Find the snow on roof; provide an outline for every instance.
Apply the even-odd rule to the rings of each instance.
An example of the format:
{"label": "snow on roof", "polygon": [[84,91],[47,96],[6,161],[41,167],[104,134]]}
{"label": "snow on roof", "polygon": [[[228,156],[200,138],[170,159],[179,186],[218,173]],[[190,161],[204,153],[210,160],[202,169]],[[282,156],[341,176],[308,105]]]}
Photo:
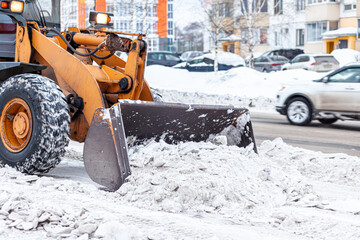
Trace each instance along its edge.
{"label": "snow on roof", "polygon": [[[240,56],[236,54],[228,52],[224,52],[220,51],[218,53],[218,63],[232,66],[236,66],[241,65],[245,66],[245,62],[243,58]],[[214,60],[215,56],[215,52],[211,52],[213,53],[204,54],[203,57],[206,58]]]}
{"label": "snow on roof", "polygon": [[344,28],[340,28],[336,30],[328,31],[322,34],[323,38],[326,39],[330,39],[339,37],[348,36],[356,36],[357,32],[356,28],[352,27],[348,27]]}
{"label": "snow on roof", "polygon": [[343,66],[349,63],[358,62],[360,62],[360,52],[352,49],[337,49],[331,52],[331,53],[337,60],[340,64],[340,66]]}

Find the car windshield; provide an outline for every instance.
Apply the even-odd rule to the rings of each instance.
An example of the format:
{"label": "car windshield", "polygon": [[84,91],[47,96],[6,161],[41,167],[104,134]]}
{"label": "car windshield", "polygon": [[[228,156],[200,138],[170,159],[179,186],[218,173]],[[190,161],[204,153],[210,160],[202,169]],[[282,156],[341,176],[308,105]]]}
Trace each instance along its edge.
{"label": "car windshield", "polygon": [[24,18],[28,21],[35,21],[40,25],[38,26],[44,27],[45,25],[48,27],[53,27],[60,28],[60,0],[27,0],[24,8],[24,12],[23,14]]}
{"label": "car windshield", "polygon": [[182,54],[181,57],[182,58],[187,58],[189,54],[189,52],[186,52]]}
{"label": "car windshield", "polygon": [[166,60],[175,61],[180,61],[180,59],[178,57],[168,54],[165,55]]}

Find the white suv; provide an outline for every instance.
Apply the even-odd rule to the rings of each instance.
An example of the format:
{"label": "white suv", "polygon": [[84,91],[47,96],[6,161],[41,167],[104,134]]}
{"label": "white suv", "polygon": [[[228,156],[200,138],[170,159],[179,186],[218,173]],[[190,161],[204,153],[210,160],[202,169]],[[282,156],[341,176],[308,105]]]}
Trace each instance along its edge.
{"label": "white suv", "polygon": [[325,124],[329,124],[333,123],[339,119],[343,120],[352,119],[360,120],[360,64],[351,64],[330,73],[321,79],[317,80],[284,86],[277,92],[276,109],[280,114],[285,115],[290,123],[296,125],[308,125],[314,118]]}
{"label": "white suv", "polygon": [[320,72],[324,72],[334,70],[338,68],[339,68],[339,63],[332,54],[301,54],[297,56],[294,59],[287,63],[282,66],[282,70],[297,69],[302,69],[315,71]]}

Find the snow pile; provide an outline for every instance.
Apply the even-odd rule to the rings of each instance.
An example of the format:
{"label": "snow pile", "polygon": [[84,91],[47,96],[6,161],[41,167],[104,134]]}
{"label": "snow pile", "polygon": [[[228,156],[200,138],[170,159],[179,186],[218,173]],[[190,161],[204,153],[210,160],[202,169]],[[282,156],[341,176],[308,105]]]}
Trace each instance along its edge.
{"label": "snow pile", "polygon": [[175,90],[181,92],[191,92],[221,95],[230,95],[246,97],[262,97],[275,98],[276,92],[280,88],[282,83],[297,81],[303,81],[319,79],[325,74],[302,70],[303,69],[274,72],[272,73],[262,73],[250,68],[244,67],[235,68],[228,71],[221,71],[216,74],[212,72],[204,73],[192,72],[182,69],[177,69],[160,66],[151,66],[147,68],[146,74],[146,78],[152,88],[164,90]]}
{"label": "snow pile", "polygon": [[272,112],[274,111],[275,100],[271,98],[263,97],[251,97],[236,96],[228,94],[224,95],[209,94],[193,92],[181,92],[173,90],[161,90],[157,89],[156,91],[161,95],[164,101],[169,102],[181,103],[190,104],[198,104],[221,105],[229,105],[237,107],[244,107],[251,108],[251,111]]}
{"label": "snow pile", "polygon": [[309,81],[321,78],[326,73],[318,73],[301,69],[275,72],[269,73],[262,73],[250,68],[242,67],[216,73],[207,73],[189,72],[183,69],[177,69],[160,66],[149,66],[146,71],[146,78],[152,88],[155,88],[163,97],[164,101],[169,102],[217,104],[225,105],[244,106],[250,108],[254,108],[259,111],[274,111],[274,104],[277,90],[279,90],[284,83],[298,82],[303,81]]}
{"label": "snow pile", "polygon": [[[98,193],[104,194],[97,190],[95,186],[80,184],[79,182],[68,180],[57,180],[51,177],[26,176],[11,168],[0,168],[0,177],[2,184],[0,195],[0,232],[0,237],[8,238],[17,234],[16,230],[20,230],[25,234],[29,234],[33,231],[41,232],[42,239],[56,239],[60,238],[73,239],[89,239],[90,235],[99,239],[103,237],[106,239],[139,239],[141,232],[137,229],[131,226],[126,226],[113,220],[106,218],[106,214],[99,214],[95,211],[89,211],[81,202],[88,202],[87,196]],[[67,197],[75,194],[81,194],[73,199]],[[12,229],[11,233],[6,229]],[[111,238],[113,235],[118,237]]]}
{"label": "snow pile", "polygon": [[143,146],[136,146],[130,149],[130,163],[133,168],[133,174],[125,185],[119,191],[123,201],[128,201],[137,207],[166,212],[195,214],[210,213],[222,214],[232,218],[238,219],[248,213],[257,212],[258,217],[262,218],[266,216],[267,209],[285,205],[300,204],[308,206],[312,206],[320,204],[318,197],[307,184],[302,183],[301,174],[293,172],[290,176],[273,163],[268,158],[256,155],[249,146],[247,149],[221,145],[217,146],[211,143],[181,143],[177,145],[170,145],[163,142],[157,143],[153,141]]}
{"label": "snow pile", "polygon": [[[236,54],[228,52],[219,51],[217,54],[218,56],[218,63],[221,64],[233,66],[238,66],[240,65],[245,66],[245,62],[243,58],[240,56]],[[215,59],[215,52],[211,52],[213,53],[204,54],[201,58],[207,58],[213,60]]]}
{"label": "snow pile", "polygon": [[[357,189],[360,185],[360,159],[342,154],[334,155],[323,154],[289,146],[280,139],[265,141],[259,148],[259,154],[255,154],[250,147],[246,149],[223,145],[223,141],[192,143],[188,142],[175,145],[152,141],[129,148],[129,156],[131,160],[132,172],[129,182],[113,193],[100,190],[86,176],[81,162],[71,159],[78,158],[83,154],[80,146],[72,146],[60,166],[47,176],[27,176],[9,168],[0,168],[0,238],[55,239],[176,239],[180,238],[199,239],[236,239],[240,236],[250,239],[257,239],[263,235],[245,234],[245,232],[254,232],[248,228],[255,225],[270,239],[276,239],[268,235],[281,232],[282,239],[292,239],[297,236],[319,239],[339,239],[343,237],[343,232],[348,232],[348,239],[358,239],[360,235],[360,227],[358,219],[360,208],[355,196],[348,193],[343,189],[352,188]],[[337,196],[335,200],[325,194],[325,190],[334,188],[335,183],[343,190],[343,200]]]}
{"label": "snow pile", "polygon": [[341,67],[349,63],[358,62],[360,62],[360,52],[352,49],[337,49],[331,52],[331,53],[337,60],[340,64],[340,68]]}

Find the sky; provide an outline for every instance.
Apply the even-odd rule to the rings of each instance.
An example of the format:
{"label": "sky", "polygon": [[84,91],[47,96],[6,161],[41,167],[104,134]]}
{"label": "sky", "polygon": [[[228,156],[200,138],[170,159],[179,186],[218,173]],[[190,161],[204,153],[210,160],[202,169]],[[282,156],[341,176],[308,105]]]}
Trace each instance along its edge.
{"label": "sky", "polygon": [[203,13],[200,0],[175,0],[174,3],[174,17],[176,26],[177,26],[181,29],[188,25],[189,23],[198,21],[202,21],[204,18],[202,13]]}

